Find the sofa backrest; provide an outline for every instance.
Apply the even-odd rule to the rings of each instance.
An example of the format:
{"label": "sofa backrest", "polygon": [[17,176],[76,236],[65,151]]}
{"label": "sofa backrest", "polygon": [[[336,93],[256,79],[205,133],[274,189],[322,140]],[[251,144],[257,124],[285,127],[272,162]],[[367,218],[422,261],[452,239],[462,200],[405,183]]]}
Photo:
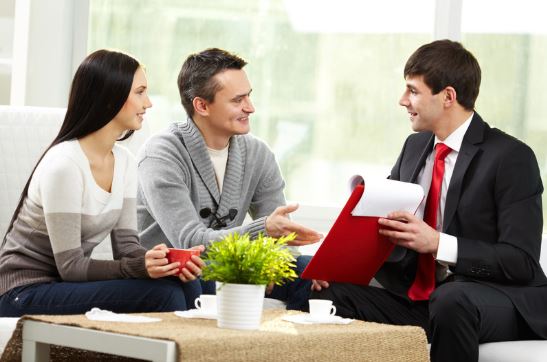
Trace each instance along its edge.
{"label": "sofa backrest", "polygon": [[[0,238],[2,238],[8,226],[26,181],[40,156],[57,134],[63,121],[66,109],[61,108],[0,106]],[[121,143],[135,154],[148,136],[148,127],[145,121],[142,130],[137,132],[126,141]]]}
{"label": "sofa backrest", "polygon": [[11,219],[12,214],[17,204],[24,185],[41,154],[57,134],[66,111],[60,108],[17,107],[0,106],[0,183],[2,191],[0,197],[0,235],[3,236]]}

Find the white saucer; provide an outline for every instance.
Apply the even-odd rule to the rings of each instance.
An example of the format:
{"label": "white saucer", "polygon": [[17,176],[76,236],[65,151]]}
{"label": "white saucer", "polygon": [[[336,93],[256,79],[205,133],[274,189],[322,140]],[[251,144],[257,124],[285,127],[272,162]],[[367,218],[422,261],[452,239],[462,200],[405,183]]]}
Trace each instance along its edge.
{"label": "white saucer", "polygon": [[217,315],[214,313],[205,313],[198,309],[189,309],[191,310],[183,311],[175,311],[174,314],[180,317],[187,318],[192,318],[211,319],[217,319]]}
{"label": "white saucer", "polygon": [[311,315],[307,315],[307,316],[306,320],[311,322],[314,323],[329,323],[336,322],[342,319],[342,317],[334,315],[315,317]]}
{"label": "white saucer", "polygon": [[287,315],[282,318],[283,320],[295,323],[302,324],[347,324],[351,323],[354,319],[348,319],[340,317],[335,315],[322,317],[323,318],[312,318],[311,314],[304,313],[300,314]]}

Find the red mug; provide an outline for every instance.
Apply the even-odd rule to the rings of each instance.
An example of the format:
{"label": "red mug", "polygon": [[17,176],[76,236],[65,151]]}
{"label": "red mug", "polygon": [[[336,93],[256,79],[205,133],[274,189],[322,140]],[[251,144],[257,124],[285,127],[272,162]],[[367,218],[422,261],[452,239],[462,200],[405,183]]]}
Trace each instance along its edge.
{"label": "red mug", "polygon": [[187,249],[168,248],[169,252],[167,255],[168,263],[170,264],[176,262],[180,262],[179,268],[182,269],[189,260],[190,262],[192,255],[200,256],[201,250]]}

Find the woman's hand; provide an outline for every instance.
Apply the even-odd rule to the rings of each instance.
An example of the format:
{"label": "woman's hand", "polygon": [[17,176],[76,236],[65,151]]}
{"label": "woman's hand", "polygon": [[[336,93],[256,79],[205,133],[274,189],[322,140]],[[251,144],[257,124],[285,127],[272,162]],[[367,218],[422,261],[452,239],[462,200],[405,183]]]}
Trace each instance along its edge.
{"label": "woman's hand", "polygon": [[145,266],[148,273],[151,278],[155,279],[163,277],[175,275],[179,273],[179,269],[180,263],[176,262],[169,264],[166,256],[169,251],[165,244],[158,244],[152,249],[146,252],[145,257]]}
{"label": "woman's hand", "polygon": [[[206,265],[203,261],[199,256],[193,255],[189,261],[182,267],[179,277],[182,282],[187,282],[192,281],[197,279],[201,276],[202,268]],[[190,248],[192,250],[200,250],[202,253],[206,248],[202,245],[201,245]]]}
{"label": "woman's hand", "polygon": [[[145,257],[145,264],[147,271],[151,278],[155,279],[168,276],[178,276],[183,282],[187,282],[195,280],[201,275],[201,269],[205,264],[202,259],[198,256],[193,255],[190,260],[182,267],[179,262],[168,263],[167,254],[170,252],[165,244],[158,244],[152,249],[146,252]],[[202,244],[191,248],[193,250],[200,250],[201,253],[206,249]]]}

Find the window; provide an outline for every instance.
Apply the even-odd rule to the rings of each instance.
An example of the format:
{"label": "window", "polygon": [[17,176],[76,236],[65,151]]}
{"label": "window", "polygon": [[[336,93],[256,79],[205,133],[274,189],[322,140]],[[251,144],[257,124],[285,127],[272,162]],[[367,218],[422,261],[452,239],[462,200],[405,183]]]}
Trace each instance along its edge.
{"label": "window", "polygon": [[326,1],[322,0],[220,1],[178,1],[92,0],[91,6],[89,50],[106,47],[117,48],[132,53],[146,65],[150,91],[154,105],[148,118],[153,130],[163,128],[170,122],[183,120],[184,116],[176,85],[177,74],[186,56],[209,47],[219,47],[237,53],[250,63],[246,68],[253,87],[252,98],[257,112],[252,118],[252,132],[270,145],[275,153],[287,183],[286,198],[312,204],[342,204],[347,198],[347,180],[353,174],[363,172],[368,175],[386,177],[395,161],[404,140],[411,131],[406,111],[397,103],[404,89],[403,68],[407,58],[419,45],[432,40],[434,1],[414,3],[396,0],[377,2],[350,0]]}
{"label": "window", "polygon": [[[106,47],[116,48],[132,53],[146,65],[154,105],[147,119],[153,132],[163,128],[170,122],[183,120],[185,116],[179,99],[175,78],[186,55],[211,47],[220,47],[238,54],[250,62],[246,69],[253,87],[253,101],[257,110],[252,119],[252,132],[266,141],[275,152],[287,183],[286,194],[288,199],[314,204],[343,204],[348,194],[346,183],[351,175],[357,173],[378,177],[385,177],[394,163],[404,140],[411,131],[405,110],[397,104],[404,89],[403,68],[408,57],[418,46],[433,40],[435,0],[409,2],[400,0],[372,1],[348,0],[253,0],[231,1],[206,0],[197,2],[185,0],[91,0],[89,50]],[[547,56],[547,27],[542,19],[542,2],[530,0],[498,0],[492,12],[492,2],[484,0],[463,1],[462,19],[449,34],[461,34],[463,44],[475,54],[483,70],[483,81],[476,109],[487,122],[525,141],[535,152],[545,180],[547,173],[547,104],[543,100],[542,86],[547,82],[547,69],[543,64]],[[457,19],[457,14],[448,13],[448,19]]]}
{"label": "window", "polygon": [[[542,180],[547,180],[547,105],[545,98],[544,86],[547,82],[547,69],[544,64],[547,57],[547,24],[544,20],[543,2],[524,0],[517,1],[505,0],[495,1],[495,16],[490,16],[486,22],[481,14],[489,14],[493,2],[482,0],[467,0],[463,3],[462,26],[462,42],[476,57],[481,65],[482,73],[482,84],[476,108],[486,122],[524,141],[534,150],[540,167]],[[547,197],[545,192],[543,198],[544,221],[547,216]]]}
{"label": "window", "polygon": [[8,0],[0,2],[0,105],[5,105],[9,104],[10,100],[11,74],[12,56],[14,25],[14,18],[15,0]]}

